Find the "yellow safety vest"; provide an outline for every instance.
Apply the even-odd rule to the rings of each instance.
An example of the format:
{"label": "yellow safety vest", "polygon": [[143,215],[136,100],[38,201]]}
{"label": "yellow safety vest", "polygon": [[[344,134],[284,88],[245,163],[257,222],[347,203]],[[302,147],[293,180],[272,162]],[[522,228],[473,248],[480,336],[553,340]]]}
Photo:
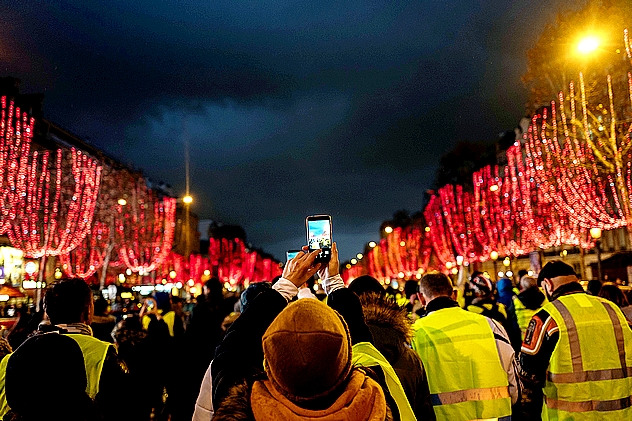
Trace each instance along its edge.
{"label": "yellow safety vest", "polygon": [[522,336],[523,341],[525,336],[527,328],[530,322],[533,317],[540,309],[533,310],[527,308],[517,296],[513,296],[513,303],[516,317],[518,325],[520,329]]}
{"label": "yellow safety vest", "polygon": [[559,327],[559,338],[550,360],[547,376],[544,388],[544,402],[542,416],[543,421],[552,420],[602,420],[607,421],[632,420],[632,333],[623,314],[617,306],[604,299],[581,293],[577,293],[561,297],[543,306]]}
{"label": "yellow safety vest", "polygon": [[456,307],[435,311],[421,319],[413,340],[413,347],[419,354],[427,373],[433,407],[438,421],[464,421],[495,418],[507,418],[511,416],[511,399],[508,386],[508,377],[502,365],[492,330],[486,317]]}
{"label": "yellow safety vest", "polygon": [[100,377],[102,372],[104,362],[109,348],[112,344],[105,342],[90,336],[78,334],[67,334],[66,336],[70,337],[76,341],[80,347],[83,354],[88,384],[86,391],[91,398],[95,398],[99,390]]}
{"label": "yellow safety vest", "polygon": [[[67,334],[66,336],[70,337],[76,341],[82,350],[87,378],[87,384],[86,393],[94,400],[99,390],[99,383],[104,361],[108,350],[112,344],[102,341],[90,336],[78,334]],[[5,381],[7,365],[11,354],[9,354],[0,361],[0,419],[10,411],[6,398]]]}
{"label": "yellow safety vest", "polygon": [[7,365],[11,354],[7,354],[0,362],[0,419],[4,417],[8,413],[10,409],[7,402],[6,397],[5,383],[6,377],[5,379]]}
{"label": "yellow safety vest", "polygon": [[391,365],[381,353],[369,342],[360,342],[352,346],[352,361],[355,367],[367,367],[380,366],[385,376],[386,384],[388,391],[395,401],[402,421],[416,421],[416,418],[404,390],[400,380]]}
{"label": "yellow safety vest", "polygon": [[175,312],[174,311],[170,311],[168,312],[162,316],[162,320],[167,324],[170,336],[173,337],[174,335],[175,314]]}

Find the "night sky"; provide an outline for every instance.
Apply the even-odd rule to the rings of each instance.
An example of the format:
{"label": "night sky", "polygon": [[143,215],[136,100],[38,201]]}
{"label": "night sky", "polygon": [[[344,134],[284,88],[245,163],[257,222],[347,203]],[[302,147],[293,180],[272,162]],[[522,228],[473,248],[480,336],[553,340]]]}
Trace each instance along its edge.
{"label": "night sky", "polygon": [[527,95],[519,77],[526,69],[526,53],[562,1],[547,2],[547,10],[541,10],[542,2],[501,0],[475,1],[331,1],[147,0],[69,1],[60,0],[14,1],[0,2],[0,75],[21,78],[23,93],[45,92],[45,115],[157,181],[167,182],[181,196],[184,191],[184,140],[190,141],[192,209],[201,217],[244,226],[250,242],[283,260],[285,250],[305,244],[304,217],[316,213],[331,213],[342,260],[359,253],[367,242],[378,239],[379,225],[397,210],[421,211],[423,192],[431,186],[439,157],[460,140],[494,140],[499,132],[513,129],[523,115]]}

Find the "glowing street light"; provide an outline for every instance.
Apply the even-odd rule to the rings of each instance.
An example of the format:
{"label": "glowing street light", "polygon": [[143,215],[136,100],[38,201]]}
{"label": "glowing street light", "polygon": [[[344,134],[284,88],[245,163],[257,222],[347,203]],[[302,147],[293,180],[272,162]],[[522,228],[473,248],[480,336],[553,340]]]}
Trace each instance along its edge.
{"label": "glowing street light", "polygon": [[589,232],[590,232],[591,237],[596,240],[600,239],[602,235],[602,230],[599,228],[591,228]]}
{"label": "glowing street light", "polygon": [[393,232],[393,228],[390,226],[386,226],[384,229],[385,233],[389,234]]}
{"label": "glowing street light", "polygon": [[192,196],[188,195],[187,195],[183,197],[182,201],[186,204],[190,204],[194,201],[193,200]]}
{"label": "glowing street light", "polygon": [[371,248],[373,248],[377,246],[377,243],[373,241],[372,241],[368,243],[368,246]]}
{"label": "glowing street light", "polygon": [[589,54],[597,50],[600,44],[599,39],[593,36],[587,36],[582,39],[578,44],[577,49],[580,53],[585,54]]}

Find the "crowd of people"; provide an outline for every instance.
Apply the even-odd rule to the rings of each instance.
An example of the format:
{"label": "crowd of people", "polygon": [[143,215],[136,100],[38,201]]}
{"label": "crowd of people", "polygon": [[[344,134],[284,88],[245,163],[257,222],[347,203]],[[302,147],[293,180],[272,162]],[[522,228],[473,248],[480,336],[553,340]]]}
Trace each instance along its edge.
{"label": "crowd of people", "polygon": [[[444,273],[430,272],[404,286],[405,297],[395,297],[375,279],[364,275],[345,285],[339,273],[338,249],[334,242],[330,262],[315,263],[319,251],[301,253],[287,263],[278,281],[251,284],[236,301],[225,299],[220,281],[209,279],[189,316],[185,318],[182,300],[161,293],[145,300],[139,315],[130,314],[120,321],[108,314],[108,301],[94,298],[90,287],[81,279],[64,279],[48,286],[43,299],[43,312],[32,316],[22,315],[18,324],[0,344],[0,416],[4,420],[188,420],[198,421],[257,420],[373,421],[398,420],[632,420],[632,334],[628,299],[618,286],[607,284],[585,293],[572,267],[561,261],[547,262],[535,279],[522,272],[516,286],[509,278],[494,282],[477,272],[457,287]],[[304,286],[316,275],[320,278],[325,298],[320,299]]]}

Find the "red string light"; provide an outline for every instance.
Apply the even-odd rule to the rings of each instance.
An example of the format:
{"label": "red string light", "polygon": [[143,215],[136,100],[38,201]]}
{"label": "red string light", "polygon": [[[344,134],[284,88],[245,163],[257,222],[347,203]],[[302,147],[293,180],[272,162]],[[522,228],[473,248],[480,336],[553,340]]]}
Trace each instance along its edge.
{"label": "red string light", "polygon": [[161,199],[157,197],[156,193],[149,189],[143,179],[138,179],[130,194],[130,198],[125,205],[118,205],[119,218],[117,222],[117,230],[119,237],[122,241],[119,254],[126,266],[134,272],[150,273],[168,257],[173,244],[175,225],[176,202],[174,198],[165,197]]}
{"label": "red string light", "polygon": [[99,189],[101,169],[96,160],[90,158],[80,151],[73,148],[69,151],[59,150],[51,157],[48,151],[42,153],[35,151],[30,157],[30,165],[23,175],[26,188],[15,204],[10,213],[10,226],[7,232],[13,246],[22,250],[28,258],[38,258],[44,256],[55,256],[69,252],[80,244],[91,229],[96,201]]}
{"label": "red string light", "polygon": [[29,157],[35,119],[28,116],[26,112],[22,112],[19,107],[15,107],[13,101],[8,101],[6,96],[1,96],[0,101],[1,105],[0,118],[0,234],[6,233],[10,226],[10,219],[15,216],[14,208],[17,200],[22,197],[26,189],[26,177],[29,166]]}

